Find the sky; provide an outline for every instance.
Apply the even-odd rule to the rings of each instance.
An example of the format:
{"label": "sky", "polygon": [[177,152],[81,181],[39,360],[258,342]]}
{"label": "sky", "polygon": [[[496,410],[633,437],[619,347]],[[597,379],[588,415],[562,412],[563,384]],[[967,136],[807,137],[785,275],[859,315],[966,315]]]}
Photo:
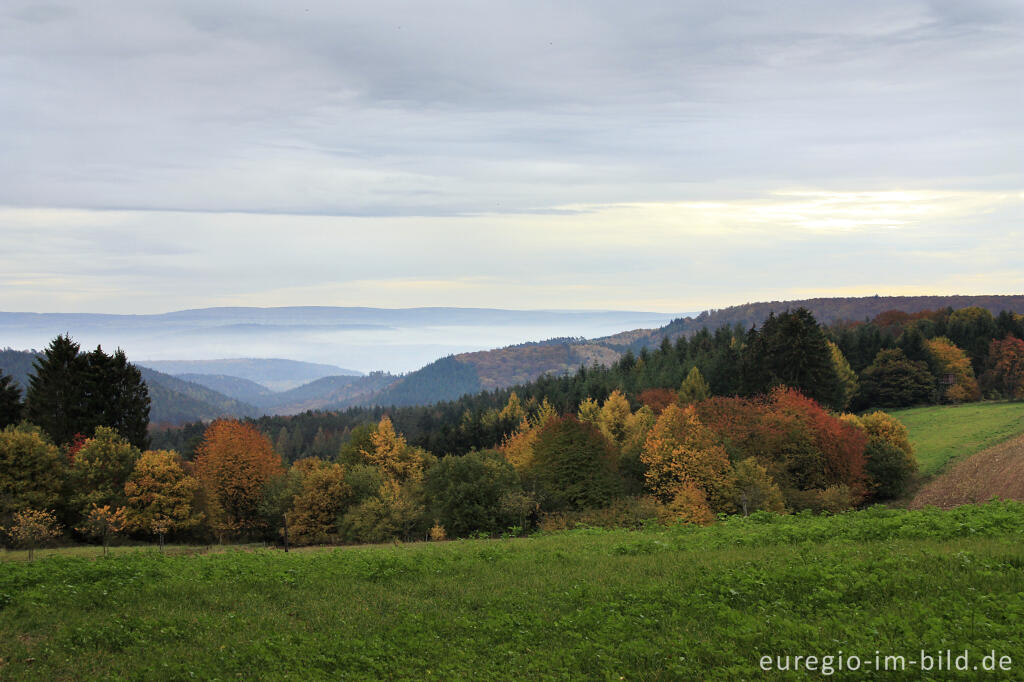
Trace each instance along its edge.
{"label": "sky", "polygon": [[3,0],[0,17],[0,311],[147,313],[222,305],[467,306],[527,309],[611,309],[680,312],[757,301],[829,295],[1023,293],[1024,261],[1020,257],[1024,170],[1024,4],[1014,1],[601,2],[233,2],[203,1],[53,3]]}

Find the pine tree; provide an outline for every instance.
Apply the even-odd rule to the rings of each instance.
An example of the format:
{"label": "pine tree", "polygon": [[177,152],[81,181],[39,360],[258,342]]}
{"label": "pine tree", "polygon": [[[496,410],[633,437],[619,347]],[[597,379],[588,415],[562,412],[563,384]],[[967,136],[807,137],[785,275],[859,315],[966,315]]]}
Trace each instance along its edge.
{"label": "pine tree", "polygon": [[11,376],[3,374],[0,370],[0,430],[9,425],[16,424],[21,420],[23,409],[23,405],[21,399],[21,391]]}
{"label": "pine tree", "polygon": [[58,335],[33,365],[34,372],[30,379],[26,400],[26,410],[29,421],[41,427],[56,444],[64,444],[72,441],[76,433],[89,433],[85,418],[85,363],[79,353],[79,345],[66,335]]}

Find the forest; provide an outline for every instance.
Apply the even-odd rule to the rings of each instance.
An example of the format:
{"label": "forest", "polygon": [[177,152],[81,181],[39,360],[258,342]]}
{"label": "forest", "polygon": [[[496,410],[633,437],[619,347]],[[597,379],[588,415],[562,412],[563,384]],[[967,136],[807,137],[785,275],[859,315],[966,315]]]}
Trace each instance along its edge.
{"label": "forest", "polygon": [[114,537],[228,541],[257,538],[284,544],[360,543],[524,532],[585,524],[629,527],[651,522],[706,524],[723,515],[790,511],[837,512],[901,496],[918,466],[904,426],[880,409],[931,403],[1024,398],[1024,323],[1021,316],[975,309],[883,313],[867,323],[821,325],[806,308],[770,315],[760,327],[705,330],[623,358],[609,367],[583,367],[572,376],[547,376],[509,390],[485,392],[433,406],[363,409],[241,421],[218,420],[173,431],[145,432],[149,400],[144,380],[122,353],[82,352],[69,337],[58,336],[37,361],[24,402],[8,376],[0,379],[0,519],[8,544],[29,546],[58,537],[107,543]]}

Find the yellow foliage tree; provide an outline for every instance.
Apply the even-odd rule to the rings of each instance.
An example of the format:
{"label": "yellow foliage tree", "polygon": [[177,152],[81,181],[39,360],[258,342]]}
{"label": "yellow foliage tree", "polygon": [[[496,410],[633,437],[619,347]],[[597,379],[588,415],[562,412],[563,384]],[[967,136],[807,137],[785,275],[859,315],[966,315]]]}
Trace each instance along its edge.
{"label": "yellow foliage tree", "polygon": [[590,397],[586,397],[579,405],[577,414],[578,418],[581,422],[589,423],[599,428],[600,426],[601,408],[598,402]]}
{"label": "yellow foliage tree", "polygon": [[511,421],[513,423],[517,423],[523,420],[526,416],[526,411],[515,391],[512,391],[506,404],[499,413],[499,417],[503,420]]}
{"label": "yellow foliage tree", "polygon": [[409,446],[404,436],[396,432],[389,417],[384,415],[370,439],[370,448],[361,451],[363,458],[378,468],[386,480],[392,480],[401,484],[421,480],[426,466],[430,459],[430,455],[420,448]]}
{"label": "yellow foliage tree", "polygon": [[298,544],[309,544],[333,542],[338,538],[337,520],[339,516],[349,504],[352,490],[345,480],[344,468],[338,464],[331,464],[309,470],[304,476],[300,491],[294,499],[292,509],[288,516],[288,521],[293,540]]}
{"label": "yellow foliage tree", "polygon": [[734,486],[734,473],[725,449],[717,442],[712,432],[701,423],[692,406],[684,408],[674,404],[668,406],[662,413],[648,435],[641,453],[641,460],[646,466],[645,478],[648,489],[665,503],[670,502],[685,485],[692,484],[705,494],[712,511],[729,511],[733,510],[732,493]]}
{"label": "yellow foliage tree", "polygon": [[678,401],[679,405],[686,405],[698,403],[710,397],[710,388],[698,368],[696,366],[692,368],[683,382],[678,393]]}
{"label": "yellow foliage tree", "polygon": [[123,507],[113,509],[108,505],[98,506],[94,504],[77,530],[89,537],[101,539],[104,557],[108,554],[108,547],[110,538],[124,530],[127,524],[127,510]]}
{"label": "yellow foliage tree", "polygon": [[713,522],[715,517],[702,490],[692,483],[687,482],[681,485],[666,506],[671,520],[680,523],[702,525],[707,525]]}
{"label": "yellow foliage tree", "polygon": [[615,390],[610,394],[601,407],[600,420],[598,426],[607,439],[617,447],[621,447],[627,436],[627,424],[632,413],[629,402],[621,391]]}
{"label": "yellow foliage tree", "polygon": [[191,529],[203,521],[204,515],[197,508],[196,501],[200,488],[199,480],[185,472],[179,454],[173,451],[157,450],[143,453],[125,486],[128,514],[128,528],[157,535],[162,548],[165,534],[175,531]]}
{"label": "yellow foliage tree", "polygon": [[785,511],[784,499],[780,489],[764,467],[751,457],[737,463],[735,467],[735,503],[739,510],[745,515],[755,511],[762,510],[780,513]]}
{"label": "yellow foliage tree", "polygon": [[0,530],[5,532],[14,546],[27,548],[29,561],[34,559],[34,552],[36,548],[60,536],[62,531],[53,512],[33,509],[27,509],[13,513],[11,525]]}
{"label": "yellow foliage tree", "polygon": [[946,388],[943,398],[949,402],[963,402],[979,400],[981,396],[980,390],[969,358],[966,353],[946,337],[936,337],[925,342],[929,354],[939,376],[940,382],[948,375],[953,378],[954,383]]}

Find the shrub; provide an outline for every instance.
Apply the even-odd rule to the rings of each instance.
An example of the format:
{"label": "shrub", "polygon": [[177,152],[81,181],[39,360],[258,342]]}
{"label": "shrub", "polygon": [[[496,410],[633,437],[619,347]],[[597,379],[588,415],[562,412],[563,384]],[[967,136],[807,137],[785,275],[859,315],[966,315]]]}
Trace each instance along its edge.
{"label": "shrub", "polygon": [[34,558],[34,549],[55,539],[61,535],[61,526],[57,523],[55,515],[51,512],[39,510],[27,509],[14,513],[12,523],[5,530],[10,542],[16,547],[27,548],[30,561]]}
{"label": "shrub", "polygon": [[453,537],[463,537],[477,530],[491,533],[502,531],[520,518],[503,513],[501,501],[505,496],[514,493],[520,488],[518,476],[513,468],[499,452],[491,451],[474,451],[462,456],[447,456],[428,470],[425,479],[425,492],[432,514]]}

